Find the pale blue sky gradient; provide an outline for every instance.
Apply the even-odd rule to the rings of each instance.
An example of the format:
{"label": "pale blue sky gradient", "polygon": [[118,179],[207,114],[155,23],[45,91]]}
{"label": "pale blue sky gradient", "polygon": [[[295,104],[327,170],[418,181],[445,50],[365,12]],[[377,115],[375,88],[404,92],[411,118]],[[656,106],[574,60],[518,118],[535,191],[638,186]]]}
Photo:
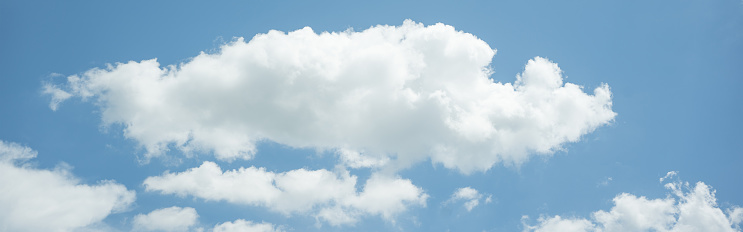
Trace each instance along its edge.
{"label": "pale blue sky gradient", "polygon": [[[137,192],[137,200],[131,211],[109,216],[104,222],[127,231],[134,215],[173,205],[197,208],[203,227],[240,218],[288,226],[298,231],[521,231],[521,216],[558,215],[588,217],[592,211],[611,208],[613,197],[622,192],[662,199],[667,192],[657,180],[669,171],[677,170],[684,181],[702,181],[715,188],[719,206],[743,205],[743,103],[743,5],[737,0],[715,1],[464,1],[456,3],[432,1],[370,1],[366,3],[352,3],[344,1],[213,1],[208,3],[173,1],[0,1],[0,140],[16,142],[37,150],[40,156],[32,161],[41,168],[52,168],[62,161],[74,167],[73,173],[88,184],[111,178]],[[613,95],[613,109],[618,115],[613,123],[584,136],[580,142],[565,145],[565,149],[548,158],[534,158],[520,167],[497,165],[486,172],[467,175],[425,161],[399,173],[430,194],[426,208],[414,207],[399,217],[394,225],[376,216],[363,218],[355,227],[315,227],[315,218],[301,215],[289,217],[260,208],[145,192],[141,181],[166,171],[182,171],[214,158],[202,155],[174,166],[156,159],[144,166],[136,161],[145,152],[122,135],[120,125],[102,129],[98,109],[94,104],[74,98],[63,103],[58,111],[48,109],[49,97],[41,94],[43,83],[63,83],[65,77],[110,63],[157,58],[162,65],[181,63],[203,51],[210,52],[236,37],[248,38],[270,30],[291,31],[310,25],[316,32],[327,31],[362,30],[378,24],[401,25],[406,18],[428,25],[441,22],[478,37],[498,51],[491,64],[495,71],[492,78],[501,82],[513,82],[528,60],[536,56],[545,57],[559,64],[568,80],[590,90],[604,83],[610,84]],[[298,150],[266,141],[260,145],[255,160],[228,163],[218,162],[224,169],[255,165],[273,171],[285,171],[305,167],[311,169],[332,168],[337,160],[331,155],[317,155],[314,150]],[[443,204],[456,188],[470,186],[493,196],[493,203],[480,205],[469,212],[460,206]],[[368,170],[356,170],[361,182],[370,175]]]}

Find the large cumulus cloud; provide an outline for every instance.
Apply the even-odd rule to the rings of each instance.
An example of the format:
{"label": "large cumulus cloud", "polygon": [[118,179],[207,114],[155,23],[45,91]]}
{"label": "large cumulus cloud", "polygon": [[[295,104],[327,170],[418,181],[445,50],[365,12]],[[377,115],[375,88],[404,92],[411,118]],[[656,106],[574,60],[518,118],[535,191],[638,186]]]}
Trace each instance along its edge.
{"label": "large cumulus cloud", "polygon": [[382,164],[402,167],[426,159],[466,173],[488,169],[497,162],[518,163],[528,160],[529,154],[551,154],[565,143],[578,141],[580,137],[613,120],[611,93],[607,85],[601,85],[588,95],[578,84],[564,83],[561,69],[551,61],[538,57],[528,61],[524,70],[513,83],[496,83],[489,77],[492,72],[489,66],[495,50],[475,36],[441,23],[427,26],[407,20],[400,26],[375,26],[360,32],[349,31],[316,33],[309,27],[287,33],[275,31],[257,35],[248,41],[241,38],[225,45],[215,54],[203,53],[179,65],[161,66],[156,59],[113,64],[103,68],[95,68],[78,75],[69,76],[66,83],[60,86],[46,86],[46,93],[53,93],[53,109],[70,95],[94,101],[100,108],[103,124],[122,124],[125,136],[136,141],[146,149],[146,157],[160,156],[171,146],[187,153],[196,151],[212,153],[221,160],[250,159],[256,152],[256,142],[268,140],[294,147],[326,149],[356,155],[351,164],[358,166]]}

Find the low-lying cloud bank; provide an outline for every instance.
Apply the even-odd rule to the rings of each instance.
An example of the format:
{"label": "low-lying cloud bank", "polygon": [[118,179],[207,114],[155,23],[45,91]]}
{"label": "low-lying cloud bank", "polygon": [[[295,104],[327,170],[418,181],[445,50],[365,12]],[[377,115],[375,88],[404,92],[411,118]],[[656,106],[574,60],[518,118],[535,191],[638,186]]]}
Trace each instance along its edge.
{"label": "low-lying cloud bank", "polygon": [[105,227],[102,222],[108,215],[126,210],[135,200],[135,192],[122,185],[110,180],[101,181],[95,185],[83,184],[67,170],[70,168],[63,165],[53,170],[36,169],[26,161],[34,158],[39,154],[30,148],[14,143],[0,140],[0,231],[75,231],[87,228]]}
{"label": "low-lying cloud bank", "polygon": [[344,172],[338,174],[324,169],[316,170],[299,169],[280,173],[276,173],[253,167],[222,171],[218,165],[212,162],[205,162],[200,166],[178,173],[167,172],[160,176],[149,177],[143,182],[147,191],[155,191],[165,194],[174,194],[182,197],[191,196],[210,201],[225,201],[231,203],[265,207],[270,210],[284,214],[288,216],[298,213],[310,214],[333,225],[343,225],[354,224],[361,217],[367,215],[377,215],[394,222],[394,216],[405,211],[411,206],[426,206],[427,194],[420,188],[412,184],[410,180],[376,174],[366,181],[362,191],[356,191],[356,177]]}
{"label": "low-lying cloud bank", "polygon": [[283,232],[282,226],[278,226],[265,222],[255,222],[242,219],[220,223],[216,225],[211,229],[207,230],[203,227],[198,226],[199,222],[199,216],[196,210],[190,207],[180,207],[175,206],[171,207],[157,209],[147,214],[140,214],[134,217],[132,224],[132,231],[153,231],[176,232],[186,232],[190,231],[197,232],[202,232],[206,231],[213,232]]}
{"label": "low-lying cloud bank", "polygon": [[309,27],[287,33],[276,31],[256,35],[248,41],[242,38],[226,44],[215,54],[201,54],[179,65],[161,66],[156,59],[113,64],[68,77],[62,86],[46,85],[44,91],[52,97],[51,108],[56,109],[67,99],[76,97],[92,101],[99,107],[104,125],[121,124],[126,137],[134,140],[146,149],[146,158],[161,156],[170,146],[186,153],[197,152],[213,153],[220,160],[250,159],[256,154],[256,142],[268,140],[294,147],[336,150],[350,167],[374,167],[393,164],[397,169],[428,159],[464,173],[487,170],[498,162],[518,164],[527,160],[530,154],[551,154],[567,142],[576,142],[584,135],[613,120],[612,99],[608,85],[601,85],[588,94],[579,85],[563,82],[562,70],[552,61],[539,57],[530,60],[513,83],[494,83],[489,77],[493,71],[489,66],[496,51],[475,36],[441,23],[427,26],[407,20],[400,26],[375,26],[360,32],[353,31],[316,33]]}
{"label": "low-lying cloud bank", "polygon": [[[565,218],[558,216],[547,217],[541,216],[538,220],[538,225],[527,225],[528,216],[523,216],[524,231],[545,232],[600,232],[643,231],[665,231],[680,232],[707,231],[730,232],[740,231],[740,224],[743,219],[743,208],[736,206],[723,210],[717,204],[714,189],[702,182],[697,182],[693,187],[687,182],[676,181],[664,184],[671,193],[667,198],[649,199],[643,196],[637,196],[627,193],[620,194],[613,199],[614,205],[609,211],[600,210],[592,213],[591,218]],[[673,171],[661,179],[661,182],[676,175]]]}
{"label": "low-lying cloud bank", "polygon": [[133,231],[167,231],[165,232],[189,231],[197,224],[199,215],[194,208],[188,207],[183,208],[174,206],[172,207],[157,209],[147,214],[138,214],[133,219]]}

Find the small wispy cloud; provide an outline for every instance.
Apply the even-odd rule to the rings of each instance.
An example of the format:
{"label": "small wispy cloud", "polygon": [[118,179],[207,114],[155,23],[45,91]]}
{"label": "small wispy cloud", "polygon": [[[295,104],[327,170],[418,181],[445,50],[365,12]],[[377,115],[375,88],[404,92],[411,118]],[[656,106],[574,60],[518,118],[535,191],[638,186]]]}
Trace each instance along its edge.
{"label": "small wispy cloud", "polygon": [[597,187],[603,187],[608,186],[613,179],[612,177],[607,177],[605,178],[601,181],[598,183]]}
{"label": "small wispy cloud", "polygon": [[675,171],[670,171],[663,177],[659,178],[659,182],[661,182],[661,183],[668,179],[673,177],[677,175],[677,172]]}
{"label": "small wispy cloud", "polygon": [[[465,188],[460,188],[455,191],[448,200],[443,203],[446,204],[453,203],[455,202],[464,201],[463,205],[469,212],[474,208],[480,204],[480,200],[485,196],[477,190],[473,188],[469,187],[463,187]],[[492,202],[492,195],[488,194],[485,199],[485,203],[487,204]]]}
{"label": "small wispy cloud", "polygon": [[51,100],[49,104],[49,106],[52,111],[56,111],[61,103],[72,96],[73,95],[51,84],[47,83],[43,85],[43,89],[42,93],[46,95],[50,95],[51,96]]}

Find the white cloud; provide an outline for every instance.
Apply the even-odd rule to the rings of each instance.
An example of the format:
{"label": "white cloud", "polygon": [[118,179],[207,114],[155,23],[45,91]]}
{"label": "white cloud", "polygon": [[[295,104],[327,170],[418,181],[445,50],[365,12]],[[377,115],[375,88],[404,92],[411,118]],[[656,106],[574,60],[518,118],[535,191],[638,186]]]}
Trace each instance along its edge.
{"label": "white cloud", "polygon": [[735,207],[735,208],[727,210],[728,214],[728,218],[733,225],[735,225],[739,230],[739,226],[742,221],[743,223],[743,208],[737,207]]}
{"label": "white cloud", "polygon": [[660,182],[662,183],[663,182],[668,179],[676,176],[677,174],[677,172],[675,171],[669,171],[665,176],[660,178],[659,181]]}
{"label": "white cloud", "polygon": [[146,148],[146,157],[159,156],[171,146],[185,152],[201,151],[212,152],[220,160],[249,159],[256,153],[256,141],[268,140],[294,147],[352,151],[374,159],[362,159],[346,156],[350,167],[370,167],[385,162],[399,168],[427,159],[465,173],[486,170],[499,162],[516,164],[526,161],[531,153],[550,154],[567,142],[577,142],[580,137],[613,120],[611,94],[608,85],[602,85],[587,95],[579,85],[563,82],[562,71],[555,63],[540,57],[530,60],[514,83],[495,83],[488,77],[492,72],[489,65],[495,52],[488,44],[474,36],[443,24],[427,26],[406,20],[401,26],[375,26],[361,32],[350,31],[317,34],[309,27],[287,33],[275,31],[257,35],[247,42],[241,38],[225,45],[215,54],[202,54],[176,66],[161,66],[155,59],[110,65],[103,69],[92,69],[80,75],[69,76],[64,86],[50,90],[53,106],[66,98],[63,92],[94,101],[101,108],[103,125],[120,124],[124,126],[124,135]]}
{"label": "white cloud", "polygon": [[378,157],[372,157],[367,154],[358,151],[341,148],[337,150],[339,156],[342,164],[348,167],[353,168],[370,168],[383,166],[390,161],[389,157],[384,156]]}
{"label": "white cloud", "polygon": [[[530,226],[524,223],[525,231],[599,231],[603,232],[626,231],[671,231],[675,232],[696,231],[738,231],[743,212],[742,208],[735,206],[727,210],[727,216],[717,205],[714,190],[702,182],[697,182],[693,188],[688,183],[679,181],[665,184],[672,194],[663,199],[648,199],[643,196],[638,197],[627,193],[622,193],[613,199],[614,205],[609,212],[600,210],[592,214],[591,220],[585,219],[563,219],[558,216],[548,218],[540,217],[538,226]],[[661,181],[677,174],[676,172],[669,172]]]}
{"label": "white cloud", "polygon": [[526,224],[527,216],[522,216],[522,223],[524,227],[524,232],[532,231],[535,232],[583,232],[596,231],[595,225],[592,222],[585,219],[579,219],[571,218],[565,219],[559,216],[555,216],[550,218],[540,217],[538,220],[539,224],[535,226],[531,226]]}
{"label": "white cloud", "polygon": [[[133,222],[133,231],[163,231],[167,232],[174,231],[204,231],[205,228],[197,227],[199,215],[195,209],[190,207],[180,207],[174,206],[172,207],[157,209],[147,214],[139,214],[134,217]],[[211,232],[280,232],[284,231],[282,228],[269,223],[264,222],[258,223],[241,219],[230,222],[226,222],[215,225]]]}
{"label": "white cloud", "polygon": [[239,219],[232,222],[226,222],[215,226],[212,232],[280,232],[285,231],[280,228],[270,223],[262,222],[263,223],[258,223],[241,219]]}
{"label": "white cloud", "polygon": [[607,231],[646,231],[653,229],[656,231],[664,231],[675,222],[675,200],[671,198],[649,200],[643,196],[639,197],[626,193],[623,193],[613,198],[614,206],[608,213],[602,210],[598,211],[593,214],[594,220],[599,224]]}
{"label": "white cloud", "polygon": [[38,153],[34,150],[28,147],[15,143],[11,142],[7,142],[0,140],[0,163],[7,163],[22,162],[37,157]]}
{"label": "white cloud", "polygon": [[[475,207],[479,205],[480,201],[484,196],[477,190],[470,187],[463,187],[465,188],[460,188],[455,191],[450,198],[450,199],[445,202],[446,203],[461,201],[464,201],[463,205],[469,212]],[[492,201],[490,194],[484,202],[489,203]]]}
{"label": "white cloud", "polygon": [[174,206],[173,207],[157,209],[145,215],[141,214],[136,215],[133,220],[133,231],[189,231],[197,222],[199,216],[194,208],[187,207],[183,208]]}
{"label": "white cloud", "polygon": [[179,173],[166,173],[161,176],[149,177],[143,182],[147,191],[158,191],[164,194],[175,194],[183,197],[190,195],[208,200],[225,201],[232,203],[265,206],[271,209],[285,214],[308,211],[316,205],[346,196],[355,193],[356,178],[349,176],[339,176],[325,169],[313,171],[300,169],[282,173],[269,172],[262,168],[251,167],[234,170],[222,171],[218,165],[212,162],[204,162],[201,166]]}
{"label": "white cloud", "polygon": [[51,95],[51,100],[49,106],[53,111],[56,111],[60,103],[66,100],[71,97],[73,95],[69,93],[54,86],[50,84],[45,84],[44,86],[43,93],[46,94]]}
{"label": "white cloud", "polygon": [[596,185],[598,186],[596,187],[600,187],[604,186],[602,187],[608,186],[613,179],[612,177],[607,177]]}
{"label": "white cloud", "polygon": [[396,215],[407,210],[408,206],[424,206],[428,196],[419,188],[415,186],[408,180],[375,174],[368,180],[360,193],[356,191],[356,176],[352,176],[345,172],[335,173],[324,169],[316,170],[299,169],[280,173],[276,173],[253,167],[224,171],[214,162],[205,162],[200,166],[178,173],[167,172],[160,176],[149,177],[143,182],[147,191],[157,191],[163,194],[173,194],[184,197],[191,196],[213,201],[224,201],[232,203],[266,207],[271,210],[282,213],[288,216],[295,213],[310,213],[334,225],[349,224],[355,223],[357,218],[365,214],[378,215],[390,220]]}
{"label": "white cloud", "polygon": [[394,221],[393,217],[399,213],[406,211],[408,206],[421,206],[425,207],[428,195],[424,193],[422,189],[412,184],[411,180],[387,176],[380,174],[373,174],[371,178],[367,180],[362,191],[356,194],[347,197],[339,203],[345,210],[359,211],[374,215],[380,215],[385,219]]}
{"label": "white cloud", "polygon": [[86,227],[100,227],[103,221],[109,214],[119,212],[126,209],[135,199],[135,192],[126,189],[126,187],[113,181],[102,181],[95,185],[81,184],[79,180],[69,173],[68,169],[60,168],[53,170],[36,169],[22,162],[36,157],[37,152],[18,144],[0,141],[0,197],[0,231],[70,231],[82,229]]}

